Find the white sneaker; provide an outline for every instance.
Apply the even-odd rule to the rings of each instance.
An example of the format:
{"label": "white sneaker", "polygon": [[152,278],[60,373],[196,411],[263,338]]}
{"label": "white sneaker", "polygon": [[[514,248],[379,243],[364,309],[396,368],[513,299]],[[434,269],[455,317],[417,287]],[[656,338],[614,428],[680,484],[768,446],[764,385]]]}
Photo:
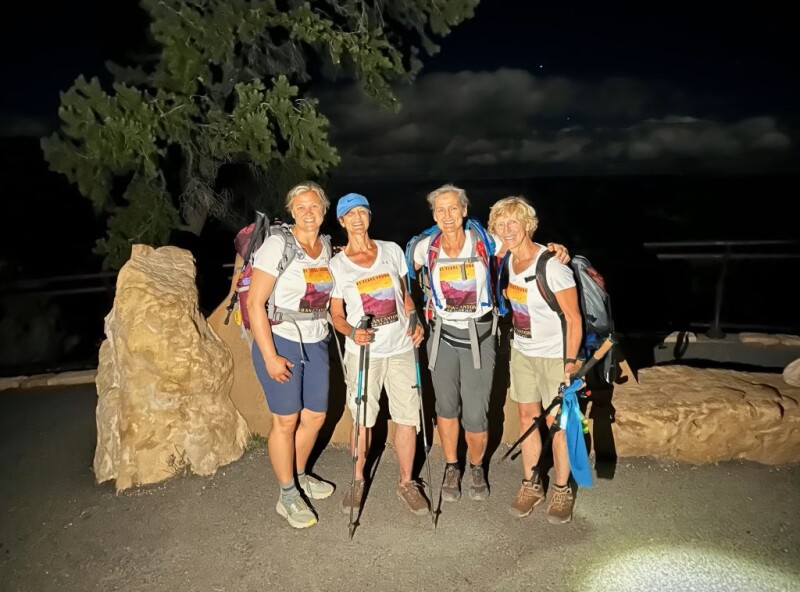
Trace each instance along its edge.
{"label": "white sneaker", "polygon": [[288,523],[293,527],[298,529],[310,527],[317,523],[317,517],[300,495],[295,495],[286,505],[280,497],[275,508],[278,514],[287,519]]}
{"label": "white sneaker", "polygon": [[299,484],[303,491],[309,499],[319,500],[328,498],[334,493],[335,487],[331,484],[321,480],[311,475],[307,474],[299,479]]}

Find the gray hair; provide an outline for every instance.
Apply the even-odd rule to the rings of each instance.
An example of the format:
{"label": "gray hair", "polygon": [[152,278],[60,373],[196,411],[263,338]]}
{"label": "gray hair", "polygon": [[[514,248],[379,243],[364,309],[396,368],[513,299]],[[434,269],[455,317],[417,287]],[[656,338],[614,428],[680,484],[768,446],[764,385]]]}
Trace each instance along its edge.
{"label": "gray hair", "polygon": [[326,214],[330,206],[330,202],[322,188],[317,184],[311,181],[307,181],[294,186],[287,194],[285,202],[285,208],[290,215],[295,197],[303,193],[310,192],[316,193],[323,205],[323,215]]}
{"label": "gray hair", "polygon": [[453,193],[457,195],[461,207],[465,209],[469,208],[469,202],[465,190],[454,185],[450,184],[445,184],[429,193],[427,196],[427,200],[432,211],[434,210],[435,202],[440,196],[446,193]]}

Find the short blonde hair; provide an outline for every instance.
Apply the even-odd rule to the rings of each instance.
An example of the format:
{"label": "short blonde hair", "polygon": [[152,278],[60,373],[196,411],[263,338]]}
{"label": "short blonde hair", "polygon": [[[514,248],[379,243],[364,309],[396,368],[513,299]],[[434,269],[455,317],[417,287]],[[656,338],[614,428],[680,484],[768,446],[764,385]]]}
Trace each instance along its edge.
{"label": "short blonde hair", "polygon": [[286,211],[290,214],[292,213],[293,202],[297,196],[303,193],[310,192],[316,193],[323,205],[323,215],[326,214],[330,206],[330,202],[322,188],[317,184],[311,181],[307,181],[294,186],[287,194],[285,204]]}
{"label": "short blonde hair", "polygon": [[434,210],[436,199],[446,193],[454,193],[458,198],[460,206],[467,210],[469,206],[469,202],[465,190],[454,185],[450,184],[446,184],[429,193],[427,196],[427,200],[432,211]]}
{"label": "short blonde hair", "polygon": [[494,233],[497,220],[498,217],[503,216],[513,217],[523,223],[529,236],[531,238],[538,227],[539,221],[534,208],[523,196],[510,196],[497,201],[490,209],[488,228],[490,232]]}

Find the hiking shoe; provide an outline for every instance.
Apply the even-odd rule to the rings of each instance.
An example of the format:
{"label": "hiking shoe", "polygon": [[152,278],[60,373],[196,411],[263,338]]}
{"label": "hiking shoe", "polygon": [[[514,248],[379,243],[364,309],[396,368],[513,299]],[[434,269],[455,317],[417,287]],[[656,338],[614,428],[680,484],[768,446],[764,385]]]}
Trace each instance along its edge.
{"label": "hiking shoe", "polygon": [[328,498],[333,494],[335,487],[331,484],[321,480],[311,475],[304,475],[298,479],[300,486],[305,494],[310,499],[319,500]]}
{"label": "hiking shoe", "polygon": [[317,523],[317,517],[300,495],[295,495],[286,503],[281,497],[276,506],[276,510],[278,514],[287,519],[288,523],[293,527],[298,529],[310,527]]}
{"label": "hiking shoe", "polygon": [[489,494],[489,489],[485,479],[484,470],[482,465],[478,465],[470,469],[470,483],[468,491],[468,495],[471,500],[478,501],[483,501],[487,499]]}
{"label": "hiking shoe", "polygon": [[341,501],[341,509],[343,513],[349,513],[352,507],[355,511],[359,511],[363,500],[363,497],[365,481],[363,480],[356,480],[355,486],[349,485]]}
{"label": "hiking shoe", "polygon": [[441,500],[448,502],[456,502],[461,498],[460,481],[460,470],[455,466],[447,465],[445,471],[444,477],[441,489]]}
{"label": "hiking shoe", "polygon": [[574,498],[571,488],[569,486],[562,488],[553,487],[553,495],[547,513],[548,522],[552,524],[560,524],[569,523],[572,518],[572,514],[574,503]]}
{"label": "hiking shoe", "polygon": [[413,481],[398,485],[396,492],[398,498],[402,500],[414,515],[421,515],[429,513],[430,509],[428,501],[420,491],[418,484]]}
{"label": "hiking shoe", "polygon": [[535,507],[545,501],[545,495],[540,481],[533,482],[529,480],[523,480],[520,488],[516,496],[509,509],[509,513],[513,516],[521,518],[529,515]]}

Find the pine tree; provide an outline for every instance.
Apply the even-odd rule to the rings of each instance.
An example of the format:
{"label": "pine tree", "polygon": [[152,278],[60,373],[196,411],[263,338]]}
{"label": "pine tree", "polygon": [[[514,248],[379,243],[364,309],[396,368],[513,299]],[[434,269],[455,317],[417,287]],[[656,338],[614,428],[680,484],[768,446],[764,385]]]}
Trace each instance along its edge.
{"label": "pine tree", "polygon": [[321,178],[340,161],[327,136],[328,121],[315,101],[304,97],[304,89],[313,78],[326,71],[354,78],[366,93],[388,108],[399,108],[391,84],[412,81],[421,68],[420,50],[432,55],[438,48],[435,42],[472,15],[478,0],[141,0],[149,18],[154,52],[131,67],[110,66],[115,81],[109,91],[95,78],[87,81],[82,75],[61,97],[60,130],[40,142],[50,169],[65,175],[108,221],[107,235],[95,246],[109,267],[119,267],[129,258],[131,243],[166,245],[173,230],[180,227],[199,233],[209,215],[222,220],[235,218],[242,204],[234,203],[232,192],[219,184],[222,167],[236,163],[247,167],[259,180],[260,195],[250,197],[249,208],[275,202],[292,184],[305,178]]}

